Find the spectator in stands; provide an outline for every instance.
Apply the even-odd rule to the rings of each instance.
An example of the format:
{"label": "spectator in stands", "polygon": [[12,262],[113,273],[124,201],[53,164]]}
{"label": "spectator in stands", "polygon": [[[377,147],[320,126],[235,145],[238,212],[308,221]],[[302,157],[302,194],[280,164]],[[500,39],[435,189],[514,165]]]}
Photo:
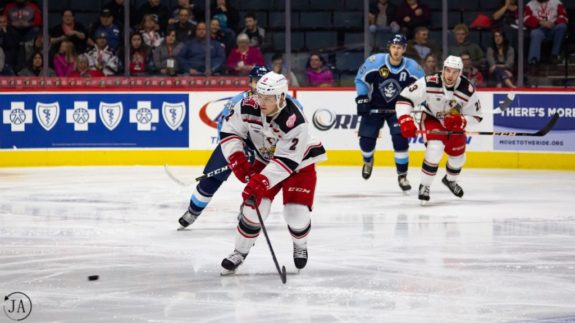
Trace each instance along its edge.
{"label": "spectator in stands", "polygon": [[5,54],[5,63],[14,69],[16,67],[18,62],[19,38],[17,31],[13,27],[8,24],[8,19],[6,16],[0,15],[0,45],[3,49]]}
{"label": "spectator in stands", "polygon": [[213,17],[210,22],[210,34],[212,40],[216,40],[223,44],[225,47],[226,58],[230,54],[234,46],[234,42],[235,38],[234,33],[230,29],[224,30],[221,29],[219,20]]}
{"label": "spectator in stands", "polygon": [[61,41],[68,40],[72,42],[77,53],[84,53],[86,50],[86,41],[87,29],[82,24],[75,21],[75,13],[70,9],[65,9],[62,13],[62,23],[51,28],[49,33],[50,37],[50,43],[54,49],[59,48]]}
{"label": "spectator in stands", "polygon": [[105,76],[103,73],[98,70],[92,69],[90,69],[89,64],[89,60],[88,58],[85,54],[81,54],[77,56],[76,62],[76,66],[75,71],[69,76],[74,77],[101,77]]}
{"label": "spectator in stands", "polygon": [[469,79],[469,81],[477,87],[482,87],[484,84],[484,78],[481,72],[477,68],[473,66],[471,56],[469,52],[464,52],[460,55],[463,62],[463,67],[462,74]]}
{"label": "spectator in stands", "polygon": [[463,52],[467,52],[471,57],[472,62],[473,66],[480,68],[484,68],[484,53],[480,46],[467,40],[469,33],[468,27],[464,24],[459,24],[454,27],[453,31],[455,39],[455,45],[449,47],[449,55],[461,56]]}
{"label": "spectator in stands", "polygon": [[159,46],[163,42],[163,38],[159,32],[159,26],[156,21],[156,16],[149,14],[144,15],[143,19],[140,25],[141,27],[140,33],[145,44],[151,48],[155,48]]}
{"label": "spectator in stands", "polygon": [[171,17],[168,22],[170,24],[176,24],[180,19],[180,15],[179,17],[180,10],[184,9],[188,10],[189,15],[188,22],[195,26],[198,21],[204,21],[204,11],[195,4],[190,0],[178,0],[178,4],[176,8],[172,12]]}
{"label": "spectator in stands", "polygon": [[435,55],[436,57],[440,57],[440,51],[436,45],[429,41],[429,28],[422,26],[415,29],[415,35],[413,39],[409,40],[406,51],[405,56],[412,58],[421,63],[427,55],[431,53]]}
{"label": "spectator in stands", "polygon": [[299,87],[300,85],[298,80],[296,76],[291,70],[288,77],[287,69],[284,69],[284,61],[282,53],[277,53],[272,56],[272,71],[278,74],[283,74],[288,80],[290,87]]}
{"label": "spectator in stands", "polygon": [[[165,31],[167,27],[170,14],[169,10],[166,6],[161,3],[161,0],[149,0],[137,9],[136,20],[138,23],[142,22],[145,15],[154,15],[155,19],[159,26],[160,30]],[[139,26],[140,30],[143,26]]]}
{"label": "spectator in stands", "polygon": [[5,6],[3,15],[8,17],[9,24],[17,31],[19,36],[18,43],[32,40],[39,31],[42,26],[42,16],[40,8],[35,3],[28,0],[16,0],[13,2],[9,3]]}
{"label": "spectator in stands", "polygon": [[216,0],[212,5],[211,9],[212,17],[217,19],[220,21],[220,25],[223,30],[228,29],[228,28],[234,31],[238,30],[239,15],[237,11],[231,6],[227,0]]}
{"label": "spectator in stands", "polygon": [[257,18],[254,12],[250,12],[245,15],[244,21],[244,27],[240,33],[246,34],[249,38],[249,45],[252,47],[257,47],[262,48],[264,47],[265,33],[265,29],[258,26]]}
{"label": "spectator in stands", "polygon": [[183,47],[183,43],[178,42],[176,36],[175,30],[169,30],[162,44],[153,50],[153,57],[154,65],[157,70],[159,74],[166,76],[174,76],[179,69],[178,62],[177,58]]}
{"label": "spectator in stands", "polygon": [[94,23],[91,29],[89,37],[87,42],[90,47],[95,47],[95,39],[96,35],[106,34],[107,46],[110,51],[115,52],[119,49],[123,40],[121,31],[118,26],[114,22],[114,17],[109,9],[103,9],[100,14],[99,22]]}
{"label": "spectator in stands", "polygon": [[432,53],[428,53],[424,59],[423,58],[422,66],[426,75],[430,75],[435,73],[439,71],[438,64],[438,57],[436,56]]}
{"label": "spectator in stands", "polygon": [[396,19],[400,25],[402,34],[409,36],[407,38],[412,38],[416,27],[425,26],[429,26],[431,22],[431,13],[429,8],[427,5],[419,3],[419,0],[404,0],[404,3],[401,4],[397,10]]}
{"label": "spectator in stands", "polygon": [[259,48],[250,46],[250,41],[248,36],[241,32],[237,37],[237,47],[232,50],[227,60],[227,64],[228,72],[233,75],[247,76],[249,73],[255,65],[265,65],[265,60],[262,53]]}
{"label": "spectator in stands", "polygon": [[369,51],[371,52],[379,50],[380,44],[387,44],[387,42],[393,35],[399,31],[400,27],[396,19],[397,7],[388,0],[376,0],[375,2],[371,2],[368,15],[369,31],[373,34],[370,38]]}
{"label": "spectator in stands", "polygon": [[565,7],[560,0],[532,0],[527,3],[524,10],[525,14],[524,22],[526,26],[531,29],[530,36],[530,42],[528,58],[529,64],[537,64],[541,59],[541,45],[544,40],[552,40],[551,59],[551,63],[555,64],[560,62],[559,56],[562,44],[565,39],[565,34],[567,30],[567,13]]}
{"label": "spectator in stands", "polygon": [[33,54],[38,51],[43,52],[43,34],[38,32],[35,36],[32,42],[28,42],[24,43],[24,55],[21,55],[21,52],[19,52],[17,67],[20,69],[24,67],[32,58]]}
{"label": "spectator in stands", "polygon": [[[205,62],[206,58],[206,40],[207,34],[205,22],[200,22],[197,26],[194,38],[186,42],[182,50],[178,56],[178,63],[181,72],[187,75],[207,75]],[[217,41],[210,41],[211,74],[216,74],[221,72],[225,58],[224,46]]]}
{"label": "spectator in stands", "polygon": [[130,60],[128,68],[131,76],[143,76],[148,75],[151,68],[152,61],[151,54],[151,50],[149,46],[145,44],[143,35],[137,32],[133,32],[130,37]]}
{"label": "spectator in stands", "polygon": [[168,30],[174,30],[176,33],[176,38],[178,42],[184,43],[190,39],[191,39],[195,32],[196,24],[192,23],[189,18],[190,17],[190,13],[188,9],[180,9],[178,16],[179,19],[168,27]]}
{"label": "spectator in stands", "polygon": [[117,73],[119,69],[119,59],[109,48],[107,43],[107,39],[108,33],[102,32],[96,35],[96,46],[86,54],[89,59],[90,67],[95,69],[101,72],[106,76],[111,76]]}
{"label": "spectator in stands", "polygon": [[501,87],[504,86],[514,88],[513,79],[515,52],[513,47],[509,45],[508,41],[504,33],[500,30],[494,30],[492,33],[492,44],[487,50],[487,60],[489,68],[489,73],[494,76],[494,77],[497,82],[497,87]]}
{"label": "spectator in stands", "polygon": [[5,69],[6,66],[5,61],[5,56],[4,51],[1,46],[0,49],[0,75],[2,76],[9,75],[11,74],[6,74]]}
{"label": "spectator in stands", "polygon": [[69,40],[64,40],[60,42],[59,49],[58,53],[54,57],[54,67],[56,75],[60,77],[65,77],[69,76],[73,73],[76,62],[76,55],[73,42]]}
{"label": "spectator in stands", "polygon": [[308,85],[317,87],[334,86],[334,77],[332,72],[326,65],[326,60],[318,53],[313,52],[310,56],[306,65],[306,77]]}
{"label": "spectator in stands", "polygon": [[[37,51],[31,55],[31,58],[27,64],[28,65],[17,74],[20,76],[42,76],[43,66],[43,56],[41,51]],[[48,68],[47,76],[55,76],[54,69]]]}
{"label": "spectator in stands", "polygon": [[[102,8],[107,9],[112,13],[114,21],[121,29],[124,25],[125,5],[124,4],[125,0],[111,0]],[[133,20],[132,17],[134,16],[135,10],[134,6],[130,3],[130,11],[129,25],[133,24]]]}
{"label": "spectator in stands", "polygon": [[501,0],[501,4],[499,8],[492,15],[492,28],[497,29],[503,30],[507,30],[514,25],[516,30],[517,26],[518,11],[517,0]]}

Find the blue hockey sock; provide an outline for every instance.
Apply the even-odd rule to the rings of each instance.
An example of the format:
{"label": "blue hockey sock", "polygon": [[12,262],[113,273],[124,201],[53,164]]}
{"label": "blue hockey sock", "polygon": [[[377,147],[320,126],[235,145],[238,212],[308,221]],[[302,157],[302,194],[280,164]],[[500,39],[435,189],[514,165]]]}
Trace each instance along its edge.
{"label": "blue hockey sock", "polygon": [[219,181],[214,178],[207,178],[202,180],[195,188],[190,199],[189,210],[192,213],[196,215],[200,215],[203,210],[209,203],[211,199],[215,193],[219,188],[223,182]]}
{"label": "blue hockey sock", "polygon": [[376,138],[360,137],[360,149],[361,149],[364,162],[368,162],[372,160],[376,145]]}

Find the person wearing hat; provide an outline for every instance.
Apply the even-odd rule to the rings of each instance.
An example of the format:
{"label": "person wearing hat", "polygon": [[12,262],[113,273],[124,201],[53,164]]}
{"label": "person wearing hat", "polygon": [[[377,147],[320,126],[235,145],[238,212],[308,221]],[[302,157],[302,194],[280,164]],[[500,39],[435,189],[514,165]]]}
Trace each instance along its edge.
{"label": "person wearing hat", "polygon": [[111,10],[105,8],[100,12],[100,16],[99,21],[95,23],[91,31],[90,35],[95,35],[88,39],[88,46],[95,46],[95,38],[97,34],[105,33],[108,47],[111,51],[116,52],[120,46],[122,41],[120,28],[114,23],[114,19],[113,14]]}
{"label": "person wearing hat", "polygon": [[118,57],[110,50],[107,44],[107,38],[108,34],[102,30],[101,32],[97,33],[94,48],[87,53],[87,56],[89,60],[90,67],[100,71],[107,76],[115,75],[118,71],[120,62]]}

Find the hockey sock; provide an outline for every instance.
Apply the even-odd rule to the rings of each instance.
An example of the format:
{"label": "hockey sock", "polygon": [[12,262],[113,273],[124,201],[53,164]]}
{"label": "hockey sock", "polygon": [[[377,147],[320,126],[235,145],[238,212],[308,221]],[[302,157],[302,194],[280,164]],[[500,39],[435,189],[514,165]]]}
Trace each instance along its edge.
{"label": "hockey sock", "polygon": [[376,145],[376,138],[360,137],[359,144],[360,142],[360,149],[361,149],[364,162],[369,162],[372,160]]}
{"label": "hockey sock", "polygon": [[466,159],[465,154],[463,154],[459,156],[448,156],[448,159],[446,167],[447,176],[447,180],[452,181],[457,181],[457,179],[461,171]]}
{"label": "hockey sock", "polygon": [[199,216],[205,208],[209,203],[211,199],[215,193],[219,188],[221,186],[222,182],[213,178],[208,178],[201,180],[194,190],[191,197],[189,207],[190,212]]}
{"label": "hockey sock", "polygon": [[438,169],[438,165],[443,153],[444,145],[441,141],[436,140],[432,140],[427,143],[427,148],[425,154],[425,158],[422,167],[422,171],[421,184],[425,186],[431,186]]}
{"label": "hockey sock", "polygon": [[409,156],[408,151],[396,151],[394,154],[397,173],[399,175],[407,174],[408,170]]}
{"label": "hockey sock", "polygon": [[[244,207],[242,215],[238,224],[235,242],[235,250],[236,250],[243,254],[247,254],[257,238],[261,230],[261,226],[255,209],[248,207]],[[271,202],[268,198],[263,198],[259,206],[263,221],[265,220],[269,214],[271,206]]]}
{"label": "hockey sock", "polygon": [[284,206],[283,214],[287,224],[294,243],[303,246],[307,243],[307,236],[311,229],[311,212],[307,206],[300,204],[295,204],[289,203]]}

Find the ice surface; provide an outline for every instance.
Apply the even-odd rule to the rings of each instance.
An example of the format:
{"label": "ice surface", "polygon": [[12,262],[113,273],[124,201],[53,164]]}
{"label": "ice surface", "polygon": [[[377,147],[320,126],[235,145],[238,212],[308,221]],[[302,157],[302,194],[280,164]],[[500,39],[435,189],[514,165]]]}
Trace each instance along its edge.
{"label": "ice surface", "polygon": [[[160,167],[0,168],[0,296],[20,290],[33,300],[33,312],[25,322],[426,322],[532,322],[538,320],[549,322],[575,321],[575,172],[523,170],[482,170],[464,169],[460,182],[466,194],[463,199],[456,198],[441,183],[442,169],[432,185],[430,205],[420,207],[414,190],[409,197],[400,193],[394,169],[376,167],[370,181],[362,180],[360,167],[344,168],[320,167],[309,245],[310,258],[307,267],[298,275],[293,263],[291,239],[281,213],[280,198],[275,203],[268,221],[268,229],[280,263],[288,269],[288,284],[282,285],[276,272],[264,238],[260,238],[235,277],[219,277],[220,261],[232,251],[242,185],[233,177],[225,184],[190,231],[177,231],[177,220],[186,208],[192,187],[183,188],[171,181]],[[200,167],[175,167],[173,172],[188,181],[201,174]],[[412,168],[409,178],[414,188],[418,186],[420,169]],[[99,275],[99,281],[87,281],[89,275]],[[0,323],[8,319],[0,312]]]}

